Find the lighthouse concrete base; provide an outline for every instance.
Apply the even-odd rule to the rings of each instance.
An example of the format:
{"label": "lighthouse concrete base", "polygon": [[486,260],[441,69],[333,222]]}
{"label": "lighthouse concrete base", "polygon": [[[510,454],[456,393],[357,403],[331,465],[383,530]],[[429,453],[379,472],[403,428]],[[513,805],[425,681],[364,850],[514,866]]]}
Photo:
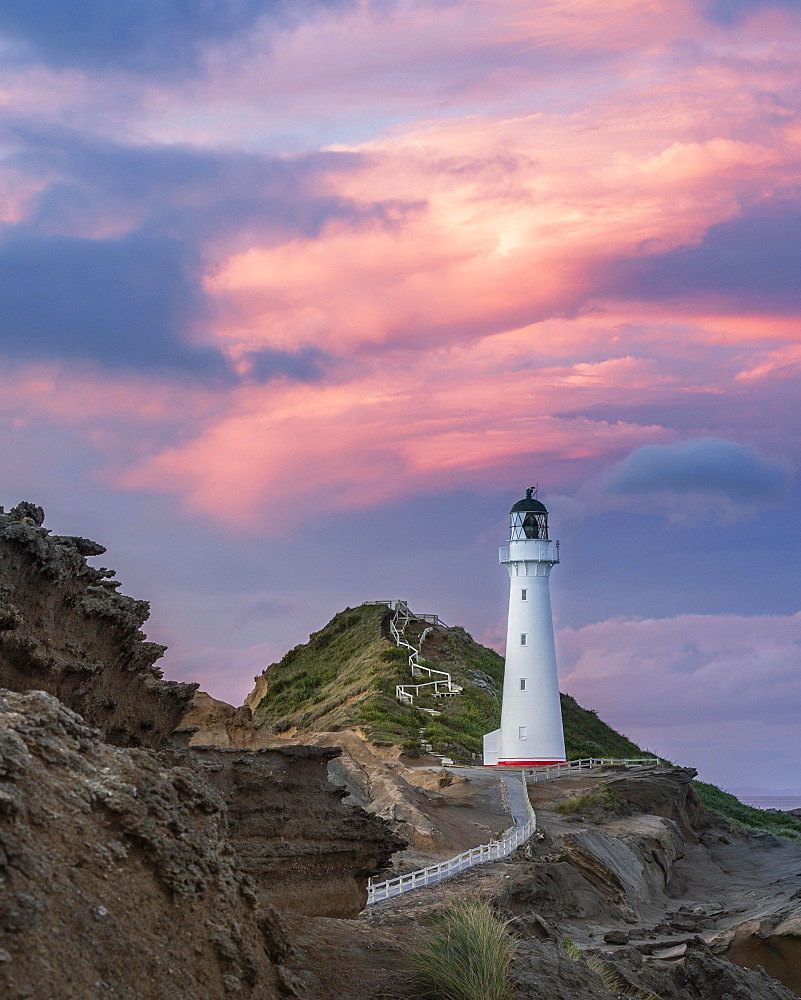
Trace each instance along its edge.
{"label": "lighthouse concrete base", "polygon": [[485,766],[496,766],[499,762],[501,729],[496,730],[483,736],[483,762]]}

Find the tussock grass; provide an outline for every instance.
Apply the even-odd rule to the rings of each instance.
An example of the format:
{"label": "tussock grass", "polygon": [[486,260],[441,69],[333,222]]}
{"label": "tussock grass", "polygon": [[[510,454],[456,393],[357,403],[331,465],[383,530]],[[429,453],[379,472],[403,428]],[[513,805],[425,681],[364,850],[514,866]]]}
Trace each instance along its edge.
{"label": "tussock grass", "polygon": [[632,1000],[661,1000],[658,996],[648,991],[639,989],[626,982],[616,971],[613,967],[596,955],[586,954],[568,937],[563,937],[561,944],[568,956],[574,961],[586,965],[601,981],[605,989],[619,998],[632,998]]}
{"label": "tussock grass", "polygon": [[578,796],[563,799],[554,806],[554,811],[564,815],[577,815],[600,811],[608,812],[618,815],[623,811],[625,804],[618,794],[606,783],[602,783],[598,787]]}
{"label": "tussock grass", "polygon": [[424,945],[412,960],[412,991],[410,995],[414,1000],[513,1000],[509,975],[514,942],[505,922],[500,919],[484,899],[468,898],[456,902],[445,909]]}

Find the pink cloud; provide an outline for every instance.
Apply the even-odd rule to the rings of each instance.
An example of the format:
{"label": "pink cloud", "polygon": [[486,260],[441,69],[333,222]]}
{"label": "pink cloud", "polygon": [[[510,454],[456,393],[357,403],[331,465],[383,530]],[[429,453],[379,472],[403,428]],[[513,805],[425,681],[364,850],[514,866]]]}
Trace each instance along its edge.
{"label": "pink cloud", "polygon": [[583,704],[593,706],[603,715],[625,727],[637,726],[640,732],[652,727],[656,744],[661,727],[697,723],[701,720],[732,724],[755,719],[797,722],[801,706],[801,688],[798,670],[801,641],[801,613],[789,616],[769,615],[753,616],[688,614],[666,619],[612,619],[576,629],[566,628],[559,632],[564,687]]}
{"label": "pink cloud", "polygon": [[[310,386],[284,380],[211,389],[68,369],[26,368],[4,382],[19,419],[64,421],[108,456],[105,476],[119,488],[169,492],[185,499],[188,509],[228,516],[235,496],[244,520],[297,516],[310,479],[324,485],[336,507],[346,508],[413,493],[487,482],[528,460],[545,466],[556,489],[566,489],[641,444],[674,439],[676,432],[658,422],[583,417],[591,408],[661,403],[682,394],[743,392],[758,381],[796,368],[797,324],[786,317],[726,315],[725,304],[680,299],[672,303],[618,301],[603,290],[608,268],[621,258],[656,256],[700,243],[710,226],[739,217],[743,205],[769,198],[801,181],[801,132],[796,114],[780,95],[798,76],[791,43],[801,31],[790,16],[766,11],[744,26],[714,27],[685,1],[615,0],[601,11],[587,0],[471,2],[456,4],[400,2],[382,16],[366,1],[337,16],[325,13],[273,38],[258,36],[207,52],[207,77],[181,86],[148,85],[119,122],[126,139],[249,145],[247,122],[260,118],[263,133],[317,103],[323,116],[340,101],[353,115],[372,104],[404,120],[390,128],[379,114],[366,139],[340,141],[328,148],[360,154],[360,166],[314,177],[314,197],[357,206],[350,221],[330,221],[312,235],[285,240],[249,225],[222,244],[200,236],[206,289],[214,308],[209,336],[247,376],[251,352],[316,348],[331,362],[326,376]],[[571,97],[566,66],[603,58],[614,71],[591,96]],[[142,224],[136,205],[126,215],[100,210],[83,236],[102,236]],[[0,192],[8,219],[20,220],[34,197],[16,174]],[[85,78],[64,74],[63,98],[78,122],[92,105]],[[33,107],[56,78],[28,71],[9,84],[8,99],[25,86]],[[210,193],[201,186],[190,193],[200,211]],[[543,82],[564,92],[556,102],[543,95]]]}
{"label": "pink cloud", "polygon": [[664,437],[662,428],[549,416],[549,392],[538,398],[538,373],[477,377],[452,371],[447,382],[424,376],[423,366],[411,371],[401,363],[344,385],[275,385],[242,391],[228,414],[185,445],[163,450],[120,475],[116,483],[127,488],[170,491],[184,496],[190,508],[279,525],[303,516],[316,503],[315,492],[324,489],[330,508],[356,508],[407,495],[472,483],[479,486],[488,476],[532,460],[551,468],[555,480],[565,476],[556,469],[582,460],[622,454],[638,444]]}
{"label": "pink cloud", "polygon": [[[698,109],[678,108],[655,124],[656,107],[647,102],[620,119],[620,109],[594,109],[580,116],[523,115],[501,120],[472,118],[419,124],[350,149],[366,156],[362,168],[327,178],[322,191],[364,206],[403,204],[396,215],[359,223],[331,222],[316,237],[267,246],[252,245],[227,257],[206,279],[206,290],[219,306],[218,336],[233,354],[265,345],[290,350],[311,344],[337,354],[375,345],[425,346],[465,341],[575,314],[591,302],[635,322],[663,322],[680,316],[702,328],[710,306],[697,298],[664,304],[604,302],[603,279],[608,262],[698,245],[711,225],[737,218],[742,197],[761,198],[800,178],[801,144],[791,129],[781,131],[776,145],[712,135],[704,140],[676,141],[675,132],[713,127],[726,97],[720,93],[702,117]],[[727,339],[719,319],[712,332],[715,340]]]}
{"label": "pink cloud", "polygon": [[[745,368],[736,374],[736,379],[746,383],[764,379],[781,378],[787,378],[797,376],[801,367],[801,343],[796,343],[764,354],[751,359],[751,367]],[[798,332],[796,324],[795,336]]]}
{"label": "pink cloud", "polygon": [[801,712],[801,687],[798,668],[801,643],[801,613],[793,615],[767,615],[753,616],[688,614],[666,619],[611,619],[575,629],[562,628],[558,635],[562,687],[586,707],[595,708],[601,717],[643,747],[676,762],[696,767],[705,781],[779,788],[799,772],[798,719]]}

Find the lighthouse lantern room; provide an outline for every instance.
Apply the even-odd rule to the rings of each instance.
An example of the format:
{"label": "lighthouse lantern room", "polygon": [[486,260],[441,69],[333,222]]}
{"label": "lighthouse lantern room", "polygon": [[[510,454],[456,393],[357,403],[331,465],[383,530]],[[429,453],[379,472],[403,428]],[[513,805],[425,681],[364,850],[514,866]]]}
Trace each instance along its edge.
{"label": "lighthouse lantern room", "polygon": [[559,562],[559,542],[550,541],[548,530],[548,510],[536,497],[536,487],[527,488],[525,498],[515,503],[510,512],[510,533],[508,543],[500,548],[499,559],[511,576],[501,728],[484,736],[484,764],[518,766],[550,764],[565,761],[565,752],[549,586],[550,569]]}

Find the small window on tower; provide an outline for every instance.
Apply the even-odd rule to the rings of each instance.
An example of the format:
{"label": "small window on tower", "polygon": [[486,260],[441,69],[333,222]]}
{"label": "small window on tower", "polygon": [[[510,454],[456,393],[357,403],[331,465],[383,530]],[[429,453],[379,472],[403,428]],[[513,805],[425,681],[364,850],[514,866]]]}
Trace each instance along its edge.
{"label": "small window on tower", "polygon": [[525,692],[526,688],[526,678],[520,678],[520,690]]}
{"label": "small window on tower", "polygon": [[522,588],[521,593],[521,600],[526,602],[527,598],[527,590]]}
{"label": "small window on tower", "polygon": [[526,727],[522,726],[520,727],[519,728],[519,739],[522,740],[526,740]]}
{"label": "small window on tower", "polygon": [[520,638],[520,642],[521,646],[523,646],[527,645],[527,634],[523,633],[525,634],[521,634]]}

